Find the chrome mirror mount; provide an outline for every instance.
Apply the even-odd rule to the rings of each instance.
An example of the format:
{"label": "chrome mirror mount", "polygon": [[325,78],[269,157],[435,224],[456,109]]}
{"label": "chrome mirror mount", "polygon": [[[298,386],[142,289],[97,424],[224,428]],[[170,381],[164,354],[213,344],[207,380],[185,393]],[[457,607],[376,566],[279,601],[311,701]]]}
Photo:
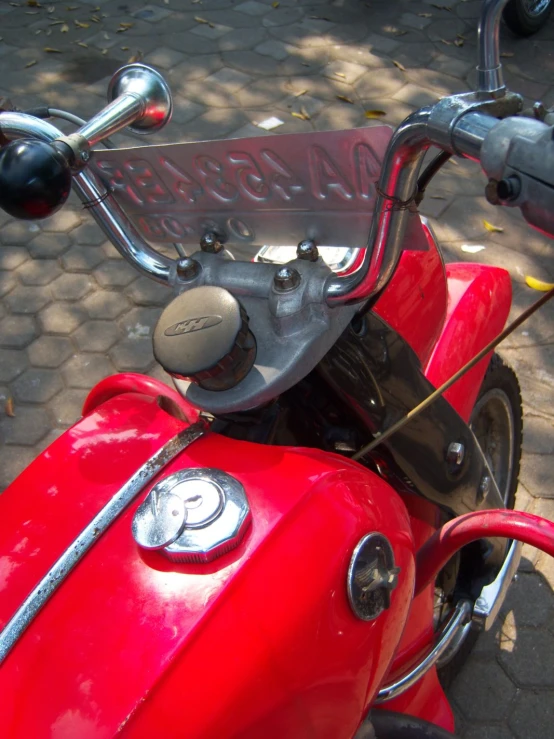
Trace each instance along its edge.
{"label": "chrome mirror mount", "polygon": [[499,41],[499,31],[502,12],[508,0],[483,0],[481,15],[478,28],[478,91],[488,93],[495,97],[500,97],[505,94],[506,88],[503,80],[502,67],[500,60]]}

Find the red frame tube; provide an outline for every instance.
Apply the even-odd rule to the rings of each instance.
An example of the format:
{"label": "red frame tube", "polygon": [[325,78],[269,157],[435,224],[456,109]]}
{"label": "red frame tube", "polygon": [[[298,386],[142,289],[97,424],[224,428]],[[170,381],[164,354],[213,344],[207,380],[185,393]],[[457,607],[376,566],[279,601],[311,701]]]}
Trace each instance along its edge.
{"label": "red frame tube", "polygon": [[516,511],[499,509],[473,512],[457,518],[442,526],[418,551],[416,559],[416,572],[415,595],[419,594],[425,587],[435,580],[438,573],[455,553],[464,546],[479,539],[498,536],[517,540],[535,547],[554,557],[554,522],[532,514]]}

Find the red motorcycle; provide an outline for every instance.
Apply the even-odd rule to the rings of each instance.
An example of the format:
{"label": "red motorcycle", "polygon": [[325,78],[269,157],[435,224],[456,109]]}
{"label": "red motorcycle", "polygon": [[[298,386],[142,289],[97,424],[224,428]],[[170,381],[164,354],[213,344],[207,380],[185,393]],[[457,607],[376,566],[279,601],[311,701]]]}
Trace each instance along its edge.
{"label": "red motorcycle", "polygon": [[[480,91],[446,98],[408,117],[395,133],[382,126],[346,131],[125,149],[92,149],[125,125],[140,133],[160,129],[171,115],[171,96],[160,74],[138,63],[122,68],[111,81],[108,107],[68,136],[40,117],[53,111],[0,113],[0,205],[17,218],[44,218],[65,203],[71,184],[112,243],[144,274],[173,287],[177,295],[164,311],[154,332],[154,356],[175,379],[175,387],[131,373],[105,379],[89,393],[81,420],[51,445],[0,498],[0,712],[4,738],[122,737],[384,739],[451,736],[455,721],[442,687],[480,632],[492,624],[518,565],[522,540],[554,555],[554,523],[513,510],[521,444],[521,404],[516,375],[491,352],[503,335],[511,298],[509,274],[498,267],[444,263],[432,233],[416,210],[430,179],[451,154],[479,160],[489,179],[486,196],[495,204],[520,207],[530,224],[554,235],[554,144],[551,126],[519,115],[523,101],[503,86],[498,49],[498,28],[503,2],[486,3],[480,40]],[[292,260],[282,266],[280,245],[299,242]],[[423,158],[431,145],[442,151],[420,175]],[[175,243],[179,257],[169,257],[166,246]]]}

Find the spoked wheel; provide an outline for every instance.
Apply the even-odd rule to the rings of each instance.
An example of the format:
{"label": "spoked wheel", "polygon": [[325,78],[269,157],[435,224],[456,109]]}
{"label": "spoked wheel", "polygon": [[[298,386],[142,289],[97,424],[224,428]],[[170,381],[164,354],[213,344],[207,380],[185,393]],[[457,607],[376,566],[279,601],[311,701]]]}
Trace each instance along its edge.
{"label": "spoked wheel", "polygon": [[[518,381],[514,372],[498,355],[494,354],[486,374],[470,420],[470,425],[483,451],[503,499],[504,506],[510,509],[514,508],[519,473],[522,441],[522,418],[521,395]],[[468,657],[478,637],[478,630],[468,628],[468,632],[460,648],[447,663],[440,666],[438,673],[443,687],[448,687]],[[444,604],[445,594],[436,589],[435,622],[442,621],[451,604]]]}
{"label": "spoked wheel", "polygon": [[505,7],[503,15],[505,22],[512,32],[520,36],[528,36],[533,34],[539,30],[544,24],[548,18],[552,10],[553,4],[553,0],[509,0]]}
{"label": "spoked wheel", "polygon": [[518,479],[522,436],[522,422],[521,399],[518,382],[514,372],[495,354],[470,419],[470,425],[483,451],[503,499],[505,508],[513,508]]}

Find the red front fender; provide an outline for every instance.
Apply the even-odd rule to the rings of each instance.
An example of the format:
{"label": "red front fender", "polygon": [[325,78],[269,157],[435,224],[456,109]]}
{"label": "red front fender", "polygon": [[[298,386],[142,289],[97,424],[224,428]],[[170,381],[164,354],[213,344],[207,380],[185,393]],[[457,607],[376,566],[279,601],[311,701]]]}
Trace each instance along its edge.
{"label": "red front fender", "polygon": [[[0,710],[3,738],[103,739],[112,736],[215,739],[220,737],[350,739],[388,669],[405,623],[414,586],[414,548],[408,515],[402,501],[386,483],[357,464],[319,451],[261,446],[209,434],[194,442],[161,472],[162,477],[185,467],[218,467],[242,482],[251,505],[253,524],[239,548],[206,566],[173,564],[157,553],[142,553],[131,536],[131,519],[149,489],[145,488],[84,557],[23,634],[0,668]],[[43,453],[0,498],[0,584],[0,630],[55,561],[112,496],[160,446],[187,425],[151,396],[126,391],[98,406]],[[358,621],[349,607],[346,590],[347,570],[354,547],[366,533],[380,530],[392,544],[400,574],[389,609],[373,622]]]}
{"label": "red front fender", "polygon": [[[446,267],[448,294],[448,302],[446,318],[432,354],[424,370],[426,377],[435,387],[439,387],[471,359],[503,330],[510,311],[512,290],[509,273],[501,268],[475,264],[451,264]],[[482,381],[490,360],[488,355],[445,392],[444,396],[464,419],[468,421],[475,403]]]}

